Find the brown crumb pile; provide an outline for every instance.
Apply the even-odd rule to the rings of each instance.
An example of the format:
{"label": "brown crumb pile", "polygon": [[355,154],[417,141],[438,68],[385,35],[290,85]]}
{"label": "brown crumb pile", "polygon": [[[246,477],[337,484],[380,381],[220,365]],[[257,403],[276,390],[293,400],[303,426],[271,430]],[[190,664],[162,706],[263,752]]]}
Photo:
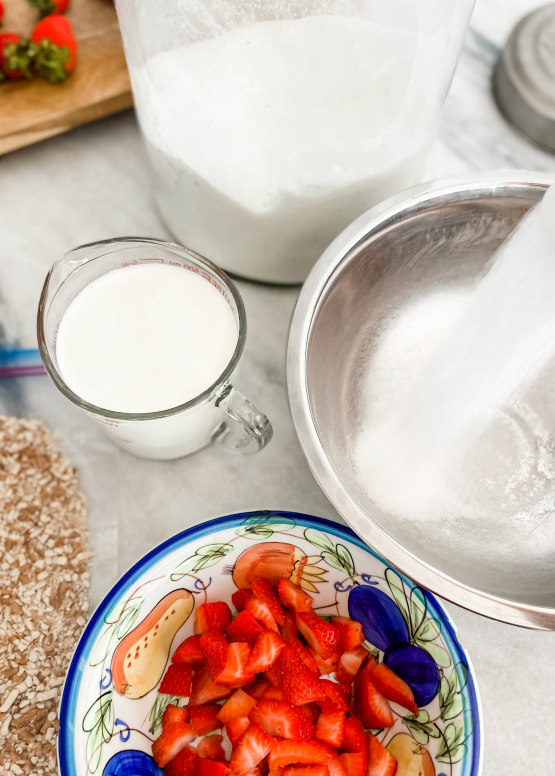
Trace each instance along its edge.
{"label": "brown crumb pile", "polygon": [[50,432],[40,421],[0,416],[0,774],[52,776],[57,772],[56,760],[57,714],[65,673],[88,612],[89,558],[84,499],[79,489],[77,474],[57,448]]}

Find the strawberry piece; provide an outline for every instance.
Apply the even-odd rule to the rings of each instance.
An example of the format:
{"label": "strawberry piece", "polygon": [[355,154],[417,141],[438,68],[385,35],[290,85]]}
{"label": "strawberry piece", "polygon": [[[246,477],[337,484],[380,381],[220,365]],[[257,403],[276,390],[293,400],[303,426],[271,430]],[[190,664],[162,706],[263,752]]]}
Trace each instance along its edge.
{"label": "strawberry piece", "polygon": [[320,713],[320,709],[318,707],[316,703],[309,703],[298,707],[302,712],[306,714],[311,723],[315,726]]}
{"label": "strawberry piece", "polygon": [[283,769],[282,776],[329,776],[328,766],[324,765],[305,765],[303,766],[288,766]]}
{"label": "strawberry piece", "polygon": [[59,83],[65,80],[71,72],[75,69],[77,57],[77,44],[70,23],[63,15],[50,15],[38,22],[31,34],[31,41],[34,45],[33,66],[37,73],[51,83]]}
{"label": "strawberry piece", "polygon": [[250,725],[251,724],[248,715],[243,717],[236,717],[229,719],[225,726],[227,734],[233,747],[237,745],[245,732]]}
{"label": "strawberry piece", "polygon": [[231,696],[219,709],[217,716],[220,721],[226,724],[232,719],[240,717],[247,717],[256,704],[255,699],[241,689],[237,689]]}
{"label": "strawberry piece", "polygon": [[350,689],[349,687],[327,679],[321,679],[320,682],[324,689],[326,694],[326,698],[322,705],[322,709],[331,709],[345,712],[350,711]]}
{"label": "strawberry piece", "polygon": [[397,675],[383,663],[372,667],[370,675],[372,682],[378,691],[390,701],[395,702],[414,713],[418,712],[418,708],[415,702],[413,692],[407,683]]}
{"label": "strawberry piece", "polygon": [[189,743],[195,738],[195,732],[192,724],[172,724],[163,729],[161,734],[152,744],[152,751],[153,757],[157,764],[162,768],[168,763]]}
{"label": "strawberry piece", "polygon": [[196,776],[197,772],[197,766],[199,758],[198,754],[192,748],[185,746],[163,769],[165,776]]}
{"label": "strawberry piece", "polygon": [[364,642],[364,636],[361,623],[346,617],[333,617],[332,622],[339,631],[340,637],[340,647],[343,652],[347,651],[351,651]]}
{"label": "strawberry piece", "polygon": [[327,764],[328,766],[329,776],[346,776],[345,772],[341,763],[341,762],[334,752],[334,756],[329,760]]}
{"label": "strawberry piece", "polygon": [[336,677],[339,682],[350,684],[352,683],[362,664],[368,656],[368,652],[361,645],[352,651],[343,653],[340,657],[336,672]]}
{"label": "strawberry piece", "polygon": [[266,628],[274,631],[279,634],[279,629],[274,616],[267,602],[255,596],[253,596],[245,601],[245,609],[250,612],[253,617]]}
{"label": "strawberry piece", "polygon": [[230,772],[230,768],[226,763],[201,757],[199,757],[197,765],[197,776],[225,776]]}
{"label": "strawberry piece", "polygon": [[248,662],[247,669],[252,674],[266,671],[269,668],[277,661],[282,649],[285,645],[277,633],[273,631],[265,631],[258,636]]}
{"label": "strawberry piece", "polygon": [[364,728],[360,720],[355,716],[351,716],[345,721],[343,740],[341,747],[341,752],[346,753],[362,753],[366,755],[367,742]]}
{"label": "strawberry piece", "polygon": [[281,629],[281,637],[286,643],[290,643],[292,639],[297,639],[298,630],[296,624],[295,613],[286,609],[284,612],[284,625]]}
{"label": "strawberry piece", "polygon": [[385,697],[378,692],[371,680],[371,670],[374,664],[369,661],[363,667],[357,675],[354,681],[354,706],[355,714],[358,716],[365,727],[374,729],[388,727],[392,726],[394,722],[394,716],[388,701]]}
{"label": "strawberry piece", "polygon": [[345,712],[338,710],[325,710],[320,713],[316,726],[315,738],[331,747],[338,748],[343,740],[343,736],[345,721]]}
{"label": "strawberry piece", "polygon": [[252,583],[251,588],[254,595],[259,598],[267,604],[275,620],[279,626],[283,626],[285,621],[283,609],[275,587],[271,584],[269,580],[264,578],[258,577]]}
{"label": "strawberry piece", "polygon": [[320,671],[315,659],[309,650],[301,643],[299,639],[295,637],[290,642],[290,646],[294,649],[298,656],[309,670],[312,673],[318,678],[320,675]]}
{"label": "strawberry piece", "polygon": [[189,723],[190,719],[190,710],[186,707],[179,707],[173,704],[169,704],[163,714],[162,719],[162,729],[173,724],[181,724],[181,725]]}
{"label": "strawberry piece", "polygon": [[200,646],[205,658],[207,667],[210,674],[213,679],[217,677],[225,667],[228,655],[228,644],[224,635],[220,632],[215,631],[203,633],[200,637]]}
{"label": "strawberry piece", "polygon": [[272,687],[276,687],[281,689],[282,685],[282,674],[281,665],[279,660],[267,669],[264,676]]}
{"label": "strawberry piece", "polygon": [[260,700],[256,706],[250,711],[249,718],[252,723],[258,726],[271,736],[302,741],[308,741],[314,738],[315,730],[308,717],[302,710],[282,700]]}
{"label": "strawberry piece", "polygon": [[309,647],[309,652],[313,658],[318,668],[318,672],[320,676],[325,676],[332,673],[335,673],[337,668],[340,655],[337,653],[332,654],[332,656],[326,659],[322,658],[314,648]]}
{"label": "strawberry piece", "polygon": [[184,663],[170,664],[161,682],[158,692],[181,697],[189,697],[191,693],[192,668],[188,665]]}
{"label": "strawberry piece", "polygon": [[366,776],[366,756],[361,752],[357,752],[353,753],[348,753],[340,754],[339,757],[340,762],[345,772],[346,776]]}
{"label": "strawberry piece", "polygon": [[227,685],[231,687],[238,687],[252,682],[254,678],[254,673],[248,669],[248,665],[251,652],[250,646],[246,643],[242,642],[233,642],[227,646],[227,656],[225,664],[222,670],[215,678],[218,683]]}
{"label": "strawberry piece", "polygon": [[253,596],[251,589],[241,589],[232,594],[232,602],[238,612],[240,612],[245,609],[245,604],[247,600]]}
{"label": "strawberry piece", "polygon": [[[267,689],[271,686],[267,679],[263,677],[256,680],[251,684],[243,688],[245,692],[255,699],[260,699],[265,691]],[[281,682],[281,676],[280,679]]]}
{"label": "strawberry piece", "polygon": [[372,733],[367,733],[367,776],[395,776],[398,766],[397,761]]}
{"label": "strawberry piece", "polygon": [[296,619],[297,628],[308,643],[322,658],[326,659],[339,652],[340,646],[340,641],[339,630],[333,624],[322,619],[313,612],[297,612]]}
{"label": "strawberry piece", "polygon": [[247,776],[260,762],[270,751],[274,743],[273,739],[265,732],[260,728],[251,724],[247,729],[234,749],[230,765],[232,770],[239,776]]}
{"label": "strawberry piece", "polygon": [[278,740],[273,743],[269,758],[269,762],[270,772],[279,767],[285,767],[292,764],[306,764],[310,765],[327,764],[334,755],[330,749],[316,741],[303,742],[284,740]]}
{"label": "strawberry piece", "polygon": [[225,753],[222,746],[223,736],[221,735],[211,735],[203,738],[197,745],[197,751],[200,756],[213,760],[221,761],[225,760]]}
{"label": "strawberry piece", "polygon": [[278,687],[274,687],[270,686],[262,693],[261,699],[268,700],[286,700],[282,689]]}
{"label": "strawberry piece", "polygon": [[320,682],[307,668],[290,645],[285,645],[280,655],[278,664],[281,668],[283,689],[286,700],[295,705],[301,705],[322,699],[325,695],[325,691]]}
{"label": "strawberry piece", "polygon": [[279,599],[282,605],[299,612],[307,612],[311,610],[313,605],[313,598],[299,587],[287,579],[280,579],[278,582],[278,591]]}
{"label": "strawberry piece", "polygon": [[195,633],[200,634],[210,631],[225,631],[231,622],[231,610],[226,602],[216,602],[201,604],[196,611],[195,628]]}
{"label": "strawberry piece", "polygon": [[220,710],[220,705],[213,703],[190,707],[190,719],[198,736],[202,736],[219,729],[223,728],[223,722],[217,717]]}
{"label": "strawberry piece", "polygon": [[230,642],[247,642],[251,647],[255,644],[256,639],[263,631],[262,627],[248,611],[241,611],[232,621],[228,627],[226,634]]}
{"label": "strawberry piece", "polygon": [[205,661],[204,655],[200,646],[200,635],[193,635],[184,640],[172,656],[172,663],[186,663],[195,668],[201,667]]}
{"label": "strawberry piece", "polygon": [[215,683],[211,677],[207,665],[194,674],[192,682],[190,699],[189,699],[188,707],[202,705],[225,698],[231,694],[232,688],[219,684]]}

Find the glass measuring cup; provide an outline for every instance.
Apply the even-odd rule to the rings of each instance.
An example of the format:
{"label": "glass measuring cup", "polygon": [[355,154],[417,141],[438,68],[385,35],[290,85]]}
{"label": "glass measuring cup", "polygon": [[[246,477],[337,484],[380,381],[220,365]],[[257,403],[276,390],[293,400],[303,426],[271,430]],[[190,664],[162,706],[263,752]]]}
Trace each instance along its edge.
{"label": "glass measuring cup", "polygon": [[[262,450],[272,438],[272,427],[267,417],[230,383],[230,378],[236,373],[246,339],[246,317],[243,302],[237,288],[221,270],[209,261],[184,247],[151,239],[130,237],[107,240],[78,247],[65,255],[54,264],[47,275],[40,298],[37,323],[38,345],[45,368],[59,390],[98,424],[117,445],[138,456],[155,459],[172,459],[188,455],[212,442],[231,452],[252,453]],[[233,355],[217,381],[196,397],[177,406],[144,413],[112,411],[92,404],[71,390],[60,373],[56,351],[57,334],[63,315],[76,295],[94,280],[113,270],[148,262],[181,267],[183,271],[194,272],[221,293],[233,312],[237,326],[237,342]]]}

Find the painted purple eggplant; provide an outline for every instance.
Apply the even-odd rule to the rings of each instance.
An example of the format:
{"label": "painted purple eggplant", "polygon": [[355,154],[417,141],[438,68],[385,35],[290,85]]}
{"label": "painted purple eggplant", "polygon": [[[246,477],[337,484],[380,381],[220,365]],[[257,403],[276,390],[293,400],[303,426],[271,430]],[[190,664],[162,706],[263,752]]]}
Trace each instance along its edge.
{"label": "painted purple eggplant", "polygon": [[390,645],[409,641],[409,634],[406,622],[395,602],[384,593],[371,586],[359,585],[353,588],[349,595],[348,605],[350,617],[361,623],[365,637],[369,642],[380,650],[385,651]]}
{"label": "painted purple eggplant", "polygon": [[437,665],[431,656],[423,649],[416,645],[408,643],[398,643],[388,647],[385,652],[383,662],[409,685],[413,692],[415,701],[419,707],[425,706],[438,694],[441,679]]}

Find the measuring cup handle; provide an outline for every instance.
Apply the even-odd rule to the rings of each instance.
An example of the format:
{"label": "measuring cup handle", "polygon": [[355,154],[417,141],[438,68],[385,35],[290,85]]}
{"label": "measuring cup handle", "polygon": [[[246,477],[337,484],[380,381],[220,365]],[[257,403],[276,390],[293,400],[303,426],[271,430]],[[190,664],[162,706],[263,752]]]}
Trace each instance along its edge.
{"label": "measuring cup handle", "polygon": [[232,386],[228,384],[216,399],[216,406],[224,410],[228,418],[222,422],[212,436],[212,442],[230,452],[249,454],[259,452],[271,441],[273,430],[270,422],[266,416],[258,410],[256,406],[239,391]]}

